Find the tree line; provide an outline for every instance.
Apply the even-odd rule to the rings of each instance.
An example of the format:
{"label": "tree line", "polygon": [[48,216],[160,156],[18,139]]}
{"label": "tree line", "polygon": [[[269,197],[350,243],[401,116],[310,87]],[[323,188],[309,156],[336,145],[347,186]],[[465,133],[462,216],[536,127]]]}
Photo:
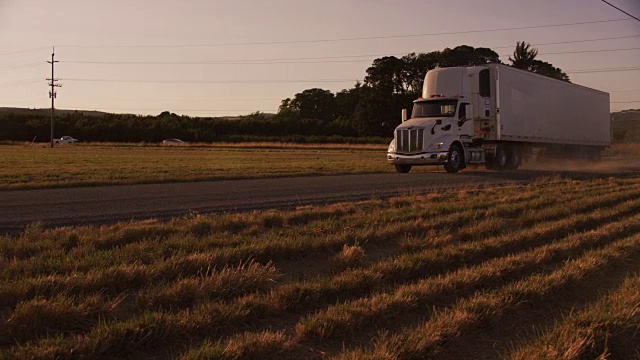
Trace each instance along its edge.
{"label": "tree line", "polygon": [[[356,83],[354,87],[340,91],[334,94],[327,90],[316,88],[305,90],[291,98],[283,99],[277,115],[288,118],[312,118],[350,126],[360,135],[368,135],[389,136],[393,128],[400,123],[400,111],[405,108],[410,109],[414,100],[420,97],[425,74],[429,70],[440,67],[471,66],[493,63],[502,63],[497,53],[490,48],[479,48],[464,45],[427,53],[411,53],[402,57],[388,56],[376,59],[366,71],[364,82]],[[569,82],[569,77],[562,70],[536,58],[538,51],[524,41],[517,42],[513,55],[509,57],[510,66]]]}
{"label": "tree line", "polygon": [[[426,53],[411,53],[401,57],[387,56],[375,59],[367,70],[363,82],[357,82],[353,87],[334,93],[328,90],[317,88],[308,89],[282,101],[277,114],[255,113],[232,120],[221,118],[180,116],[166,111],[156,116],[143,116],[127,114],[105,114],[98,116],[81,112],[67,112],[56,117],[56,134],[71,135],[83,141],[138,142],[156,142],[168,138],[178,138],[192,142],[237,141],[350,142],[379,140],[391,136],[392,130],[400,121],[400,109],[411,107],[413,101],[421,95],[422,83],[427,71],[438,67],[471,66],[501,62],[497,53],[491,49],[463,45]],[[49,115],[44,112],[36,113],[0,112],[0,140],[27,141],[34,139],[44,141],[49,140]],[[525,42],[518,42],[509,60],[512,66],[569,82],[567,74],[549,63],[537,59],[537,51]]]}
{"label": "tree line", "polygon": [[[359,135],[351,127],[344,127],[336,123],[312,119],[283,118],[272,114],[256,113],[235,119],[223,118],[181,116],[170,112],[164,112],[157,116],[144,116],[128,114],[86,114],[80,111],[63,113],[55,117],[55,136],[70,135],[84,142],[158,142],[170,138],[177,138],[190,142],[254,142],[259,141],[309,143],[355,143],[384,142],[382,139]],[[8,112],[0,113],[0,141],[34,141],[38,142],[49,141],[50,135],[50,116],[47,111],[31,111],[30,113],[20,112]]]}

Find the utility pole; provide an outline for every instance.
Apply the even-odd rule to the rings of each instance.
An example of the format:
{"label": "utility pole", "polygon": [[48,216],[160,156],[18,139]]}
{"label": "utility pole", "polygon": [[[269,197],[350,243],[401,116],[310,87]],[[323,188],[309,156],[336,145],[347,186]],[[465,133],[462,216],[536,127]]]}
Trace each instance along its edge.
{"label": "utility pole", "polygon": [[49,97],[51,98],[51,128],[50,132],[51,146],[52,149],[54,146],[54,101],[56,97],[56,93],[55,88],[63,85],[55,83],[60,80],[54,77],[54,64],[58,62],[54,60],[55,52],[55,48],[54,46],[51,57],[51,61],[46,61],[51,64],[51,78],[47,78],[46,80],[50,81],[48,85],[52,87],[49,93]]}

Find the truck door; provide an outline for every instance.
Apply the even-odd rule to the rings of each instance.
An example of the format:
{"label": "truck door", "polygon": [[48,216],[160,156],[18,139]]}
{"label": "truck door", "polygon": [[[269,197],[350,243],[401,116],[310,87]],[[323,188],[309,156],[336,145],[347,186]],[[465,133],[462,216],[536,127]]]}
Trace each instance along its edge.
{"label": "truck door", "polygon": [[458,132],[460,139],[465,140],[471,140],[473,135],[474,128],[474,124],[473,107],[470,103],[466,102],[460,102],[458,112],[457,124],[458,126]]}

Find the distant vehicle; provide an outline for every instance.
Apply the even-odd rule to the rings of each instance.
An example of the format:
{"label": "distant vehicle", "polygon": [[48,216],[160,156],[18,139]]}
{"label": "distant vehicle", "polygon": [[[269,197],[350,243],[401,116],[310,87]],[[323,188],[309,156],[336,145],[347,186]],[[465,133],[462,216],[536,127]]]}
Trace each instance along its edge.
{"label": "distant vehicle", "polygon": [[162,141],[162,144],[167,145],[175,145],[186,144],[186,142],[176,138],[172,139],[166,139]]}
{"label": "distant vehicle", "polygon": [[78,142],[78,139],[76,139],[70,136],[62,136],[62,137],[58,139],[54,139],[53,142],[57,144],[63,144],[74,143]]}
{"label": "distant vehicle", "polygon": [[411,119],[403,110],[402,123],[395,129],[394,138],[388,148],[387,161],[395,166],[398,172],[407,173],[415,165],[443,165],[447,172],[454,173],[472,164],[485,164],[486,168],[492,170],[516,169],[522,164],[522,160],[536,158],[538,154],[547,157],[563,157],[574,159],[598,160],[602,150],[611,145],[610,110],[608,93],[573,84],[499,64],[488,64],[474,67],[457,67],[433,69],[426,74],[422,97],[414,101]]}

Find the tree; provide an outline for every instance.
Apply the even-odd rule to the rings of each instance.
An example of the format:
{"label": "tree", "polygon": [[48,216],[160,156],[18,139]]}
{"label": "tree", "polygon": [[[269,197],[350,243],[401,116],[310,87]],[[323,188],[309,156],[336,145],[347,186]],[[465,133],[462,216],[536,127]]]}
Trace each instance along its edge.
{"label": "tree", "polygon": [[357,82],[353,88],[349,89],[345,89],[340,91],[335,94],[336,112],[336,117],[344,119],[349,118],[355,111],[357,106],[361,99],[362,95],[361,96],[363,87],[361,83]]}
{"label": "tree", "polygon": [[397,58],[394,56],[386,56],[384,57],[375,59],[370,67],[366,70],[367,74],[364,80],[365,85],[375,88],[387,94],[406,93],[407,89],[403,83],[402,72],[405,65],[402,59]]}
{"label": "tree", "polygon": [[394,105],[394,97],[389,95],[386,91],[369,86],[364,86],[361,90],[360,99],[352,116],[351,125],[357,130],[360,135],[377,135],[388,136],[388,129],[385,129],[382,125],[383,122],[388,122],[398,119],[397,123],[399,123],[400,114]]}
{"label": "tree", "polygon": [[538,60],[534,60],[531,70],[532,72],[549,77],[568,82],[570,82],[568,75],[560,69],[555,67],[549,63],[542,61]]}
{"label": "tree", "polygon": [[499,55],[489,48],[474,48],[465,44],[452,49],[448,48],[442,51],[435,51],[427,53],[411,53],[399,58],[392,56],[388,56],[376,59],[368,69],[364,84],[391,95],[410,95],[417,97],[421,93],[423,80],[427,71],[437,67],[470,66],[492,63],[500,63]]}
{"label": "tree", "polygon": [[468,66],[473,66],[491,63],[500,63],[499,55],[492,50],[487,48],[476,48],[466,45],[462,45],[454,48],[453,49],[447,48],[438,54],[440,58],[438,66],[443,67]]}
{"label": "tree", "polygon": [[278,115],[284,118],[288,118],[295,117],[298,115],[296,110],[292,108],[291,103],[292,99],[291,98],[287,98],[282,100],[278,110]]}
{"label": "tree", "polygon": [[326,121],[331,121],[335,119],[336,113],[336,104],[335,97],[331,91],[317,88],[311,88],[295,95],[293,99],[288,98],[283,100],[279,109],[279,115],[294,113],[301,118],[316,119]]}
{"label": "tree", "polygon": [[531,48],[530,44],[523,41],[518,41],[512,57],[508,57],[514,67],[528,71],[531,71],[538,53],[538,49]]}
{"label": "tree", "polygon": [[539,50],[532,48],[530,44],[523,41],[518,41],[512,57],[508,59],[512,62],[512,66],[517,68],[560,80],[570,82],[568,75],[558,68],[547,62],[536,59]]}
{"label": "tree", "polygon": [[[384,135],[381,123],[392,125],[399,122],[401,108],[411,109],[413,101],[421,95],[424,77],[427,71],[438,67],[473,66],[491,63],[501,63],[498,53],[488,48],[475,48],[464,44],[452,48],[424,53],[410,53],[400,58],[393,56],[387,56],[375,59],[367,70],[363,85],[358,83],[352,88],[340,91],[334,96],[330,91],[319,89],[309,89],[283,100],[278,113],[280,118],[294,119],[307,118],[329,121],[340,120],[334,124],[353,127],[362,135]],[[515,67],[563,80],[568,81],[568,77],[564,72],[548,63],[535,59],[539,52],[524,41],[518,41],[513,56],[509,58]]]}
{"label": "tree", "polygon": [[401,74],[401,78],[405,88],[406,88],[406,94],[411,95],[414,99],[420,96],[425,75],[428,70],[438,67],[441,53],[438,51],[425,53],[411,53],[402,57],[404,64]]}

